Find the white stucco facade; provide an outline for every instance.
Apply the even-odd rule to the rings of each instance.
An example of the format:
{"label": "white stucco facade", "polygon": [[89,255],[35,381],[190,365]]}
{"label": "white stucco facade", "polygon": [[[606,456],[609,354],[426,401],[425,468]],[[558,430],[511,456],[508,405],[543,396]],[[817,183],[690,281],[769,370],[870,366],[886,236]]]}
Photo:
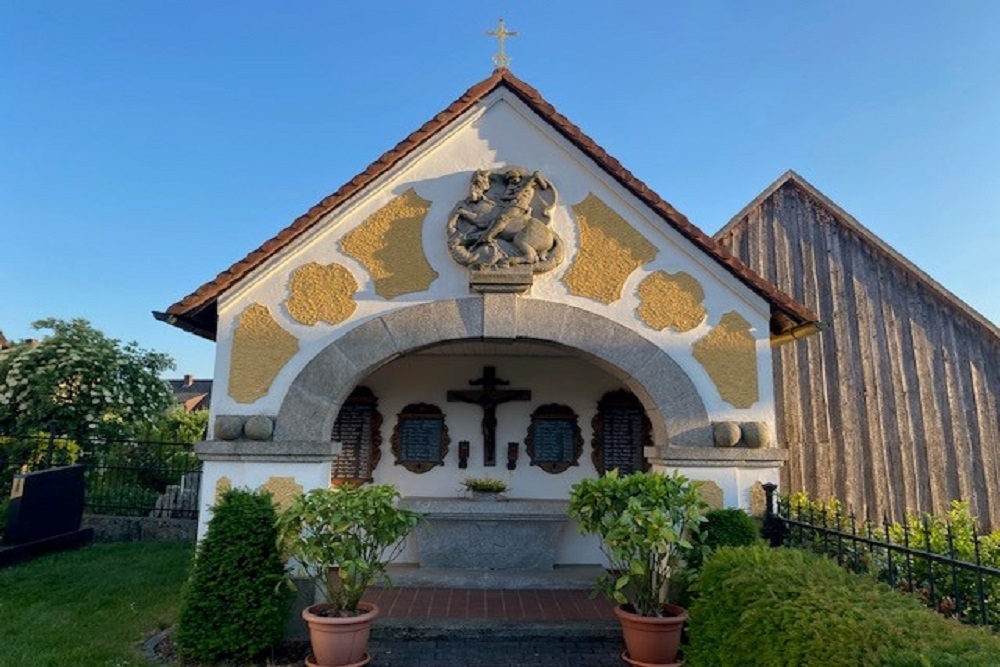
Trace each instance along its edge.
{"label": "white stucco facade", "polygon": [[[370,388],[381,416],[381,460],[372,472],[373,482],[394,484],[405,497],[456,497],[463,477],[491,476],[507,480],[511,499],[566,499],[572,483],[599,474],[592,461],[592,421],[603,394],[624,389],[634,390],[654,422],[652,450],[646,453],[654,469],[677,469],[695,479],[714,482],[725,505],[749,508],[753,484],[777,481],[781,456],[712,454],[711,425],[720,422],[757,424],[773,437],[774,415],[770,336],[770,304],[664,220],[502,85],[387,171],[218,297],[217,353],[210,439],[239,441],[242,436],[220,435],[219,419],[262,417],[276,420],[275,445],[288,433],[301,431],[281,421],[307,418],[330,423],[353,385]],[[479,307],[480,325],[463,339],[428,340],[409,348],[396,340],[391,354],[348,357],[336,347],[354,332],[393,332],[391,326],[373,326],[403,312],[431,313],[434,304],[465,304],[490,297],[470,292],[470,270],[453,259],[446,245],[448,218],[455,205],[467,196],[473,172],[517,166],[543,174],[559,195],[549,226],[565,243],[566,261],[547,273],[535,274],[530,290]],[[410,190],[430,205],[423,218],[419,249],[435,276],[428,284],[388,299],[379,295],[372,266],[344,249],[344,239]],[[627,331],[630,341],[647,345],[677,368],[703,427],[689,454],[672,461],[669,424],[674,405],[659,398],[671,394],[621,362],[621,350],[614,359],[566,342],[586,337],[586,330],[548,339],[543,321],[549,308],[583,314],[609,339]],[[581,294],[568,283],[567,274],[580,259],[583,238],[574,205],[595,196],[656,250],[654,256],[630,272],[610,303]],[[257,455],[249,458],[226,456],[208,460],[203,479],[200,536],[204,532],[221,479],[235,486],[261,487],[288,477],[305,490],[330,483],[330,463],[288,461]],[[266,309],[292,350],[257,399],[244,400],[231,386],[242,316],[251,306]],[[724,397],[718,382],[694,351],[733,312],[746,321],[752,344],[755,401],[738,407]],[[344,267],[357,284],[351,315],[338,323],[303,324],[287,308],[294,271],[312,263]],[[443,410],[451,446],[441,465],[414,474],[396,462],[388,446],[401,409],[412,403],[430,403]],[[523,445],[534,408],[555,403],[573,408],[585,445],[577,464],[555,475],[529,464]],[[689,330],[654,329],[638,313],[641,283],[657,272],[689,275],[701,287],[704,318]],[[490,365],[512,387],[531,391],[531,399],[497,406],[497,466],[484,467],[481,407],[447,400],[447,391],[465,388]],[[572,525],[563,532],[557,562],[567,564],[602,562],[594,540],[580,537]],[[496,303],[518,304],[519,324],[491,329],[498,317]],[[520,442],[516,469],[507,471],[506,444]],[[467,469],[458,468],[458,441],[471,442]],[[324,381],[322,367],[350,369],[351,373],[334,372]],[[410,547],[401,560],[415,562],[417,554]],[[317,399],[327,389],[338,396]],[[372,351],[385,343],[372,338]]]}

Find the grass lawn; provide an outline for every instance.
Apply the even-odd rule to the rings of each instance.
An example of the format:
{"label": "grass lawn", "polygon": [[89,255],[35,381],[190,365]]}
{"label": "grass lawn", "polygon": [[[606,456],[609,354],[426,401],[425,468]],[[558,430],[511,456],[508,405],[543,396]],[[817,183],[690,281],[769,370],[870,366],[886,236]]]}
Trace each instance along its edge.
{"label": "grass lawn", "polygon": [[75,551],[51,555],[23,564],[0,570],[0,665],[7,667],[135,667],[149,664],[141,652],[141,643],[145,638],[175,622],[179,608],[181,587],[187,576],[194,549],[193,543],[147,543],[143,544],[99,544]]}

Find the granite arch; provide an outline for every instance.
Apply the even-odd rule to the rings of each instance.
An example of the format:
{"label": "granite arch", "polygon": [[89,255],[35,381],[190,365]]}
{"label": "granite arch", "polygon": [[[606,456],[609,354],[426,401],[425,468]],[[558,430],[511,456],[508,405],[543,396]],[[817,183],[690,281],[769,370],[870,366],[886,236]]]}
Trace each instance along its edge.
{"label": "granite arch", "polygon": [[382,366],[406,354],[443,343],[467,340],[506,340],[548,344],[568,349],[622,381],[642,401],[653,427],[654,442],[657,446],[688,447],[709,447],[712,443],[711,428],[704,402],[690,377],[668,353],[627,327],[588,310],[556,302],[529,299],[510,294],[489,294],[477,297],[437,301],[394,310],[364,322],[328,344],[308,362],[291,383],[277,415],[274,436],[275,441],[326,441],[343,401],[364,378]]}

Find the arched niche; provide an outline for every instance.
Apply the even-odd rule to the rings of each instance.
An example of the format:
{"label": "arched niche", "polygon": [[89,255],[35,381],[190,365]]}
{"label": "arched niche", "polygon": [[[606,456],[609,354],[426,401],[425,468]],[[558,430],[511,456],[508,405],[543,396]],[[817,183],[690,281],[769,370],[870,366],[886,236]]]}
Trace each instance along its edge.
{"label": "arched niche", "polygon": [[403,355],[445,342],[468,340],[498,340],[534,342],[567,348],[615,376],[641,400],[652,426],[654,443],[659,446],[711,446],[711,430],[705,406],[693,382],[669,354],[631,329],[590,311],[565,304],[509,295],[489,295],[420,304],[395,310],[360,324],[326,346],[299,372],[287,391],[276,419],[274,441],[326,440],[341,406],[356,385],[378,368]]}

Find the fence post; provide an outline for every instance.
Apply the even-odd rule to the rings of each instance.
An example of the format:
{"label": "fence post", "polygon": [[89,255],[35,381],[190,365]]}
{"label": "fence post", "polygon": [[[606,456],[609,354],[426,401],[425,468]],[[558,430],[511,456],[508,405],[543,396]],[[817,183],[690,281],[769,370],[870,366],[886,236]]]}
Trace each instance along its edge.
{"label": "fence post", "polygon": [[777,547],[782,546],[782,522],[775,509],[775,493],[778,487],[772,483],[767,483],[762,485],[765,492],[765,509],[763,533],[764,538],[767,539],[772,547]]}
{"label": "fence post", "polygon": [[55,430],[57,426],[57,422],[53,420],[49,422],[49,436],[46,457],[46,463],[45,468],[52,468],[52,462],[55,446],[56,435]]}

